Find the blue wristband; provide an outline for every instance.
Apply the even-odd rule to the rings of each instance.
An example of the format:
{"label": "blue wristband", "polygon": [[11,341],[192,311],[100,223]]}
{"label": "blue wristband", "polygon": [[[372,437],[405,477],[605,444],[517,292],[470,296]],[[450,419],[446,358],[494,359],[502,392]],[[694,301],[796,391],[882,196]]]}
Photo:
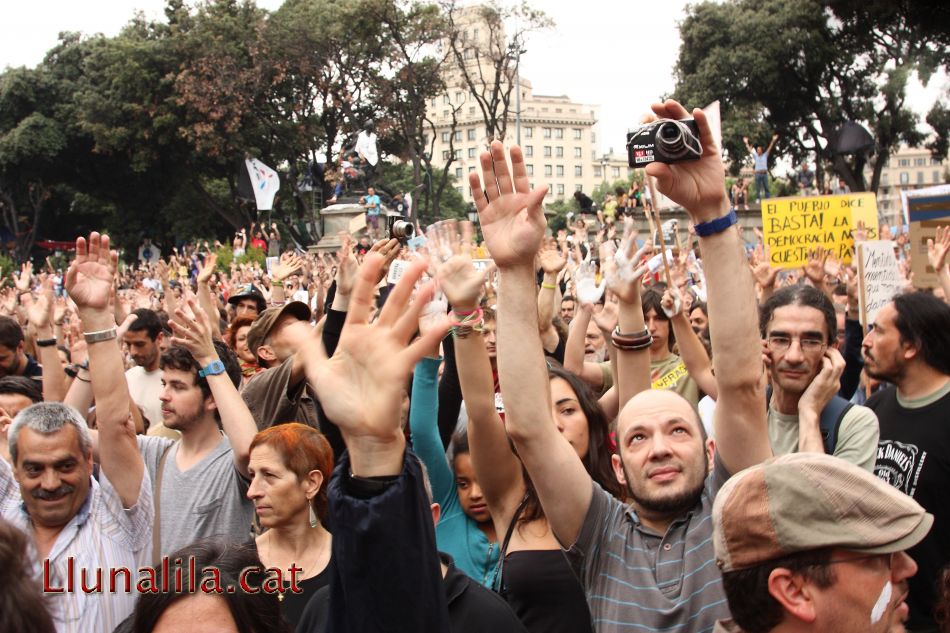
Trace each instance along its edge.
{"label": "blue wristband", "polygon": [[731,226],[737,223],[737,214],[733,208],[728,215],[706,222],[701,223],[694,225],[694,230],[699,237],[708,237],[722,232]]}

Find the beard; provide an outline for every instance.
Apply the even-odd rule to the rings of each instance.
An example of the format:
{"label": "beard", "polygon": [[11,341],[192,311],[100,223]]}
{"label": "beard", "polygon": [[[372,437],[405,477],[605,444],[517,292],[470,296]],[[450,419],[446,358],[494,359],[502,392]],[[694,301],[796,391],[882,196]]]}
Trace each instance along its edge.
{"label": "beard", "polygon": [[702,475],[696,483],[687,482],[685,490],[669,495],[658,495],[650,496],[635,490],[625,463],[621,460],[622,467],[627,484],[627,493],[635,505],[653,514],[668,515],[677,515],[682,514],[695,506],[699,501],[705,486],[705,482],[709,471],[708,462],[704,451],[701,469]]}

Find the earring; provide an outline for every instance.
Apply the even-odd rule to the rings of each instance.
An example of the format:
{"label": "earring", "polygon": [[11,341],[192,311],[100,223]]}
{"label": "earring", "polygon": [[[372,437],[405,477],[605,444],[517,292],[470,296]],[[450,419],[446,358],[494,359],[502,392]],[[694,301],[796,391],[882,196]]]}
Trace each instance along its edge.
{"label": "earring", "polygon": [[316,528],[318,524],[318,518],[314,510],[313,503],[308,499],[309,517],[310,528]]}

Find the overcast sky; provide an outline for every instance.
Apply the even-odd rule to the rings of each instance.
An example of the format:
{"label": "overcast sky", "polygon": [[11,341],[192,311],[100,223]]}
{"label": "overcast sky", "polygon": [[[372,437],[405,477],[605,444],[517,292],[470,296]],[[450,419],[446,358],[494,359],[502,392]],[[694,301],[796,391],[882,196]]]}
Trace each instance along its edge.
{"label": "overcast sky", "polygon": [[[531,81],[536,94],[566,94],[573,100],[598,106],[600,114],[599,137],[600,151],[621,151],[625,140],[625,133],[660,95],[671,92],[673,87],[672,70],[676,60],[679,44],[678,24],[684,15],[685,0],[665,0],[661,2],[602,0],[533,0],[533,6],[543,9],[557,23],[554,30],[531,35],[521,63],[522,75]],[[76,31],[116,35],[138,8],[154,19],[163,17],[164,0],[103,0],[79,2],[75,0],[29,0],[25,2],[7,2],[0,26],[0,66],[35,66],[56,42],[59,31]],[[947,76],[942,74],[933,79],[925,89],[916,81],[909,91],[909,102],[919,113],[926,113],[939,93],[950,86]],[[257,5],[270,9],[279,7],[283,0],[257,0]]]}

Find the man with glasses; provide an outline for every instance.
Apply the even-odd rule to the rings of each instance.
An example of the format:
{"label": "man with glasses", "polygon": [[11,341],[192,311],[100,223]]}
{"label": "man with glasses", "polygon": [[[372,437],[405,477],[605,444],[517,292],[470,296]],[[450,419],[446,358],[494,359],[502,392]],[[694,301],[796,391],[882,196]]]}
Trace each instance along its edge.
{"label": "man with glasses", "polygon": [[845,362],[840,353],[831,345],[836,339],[837,321],[834,306],[829,298],[814,287],[803,285],[783,288],[772,295],[761,307],[760,328],[765,340],[764,356],[771,375],[771,393],[769,402],[768,425],[770,442],[775,455],[798,452],[830,453],[870,471],[874,468],[879,431],[877,416],[868,408],[843,402],[837,395]]}
{"label": "man with glasses", "polygon": [[714,633],[775,633],[833,631],[837,633],[903,633],[908,616],[908,581],[916,574],[917,564],[905,550],[921,542],[931,529],[935,518],[915,501],[860,468],[824,454],[802,453],[775,458],[736,474],[721,489],[713,505],[714,548],[732,620],[718,622]]}

